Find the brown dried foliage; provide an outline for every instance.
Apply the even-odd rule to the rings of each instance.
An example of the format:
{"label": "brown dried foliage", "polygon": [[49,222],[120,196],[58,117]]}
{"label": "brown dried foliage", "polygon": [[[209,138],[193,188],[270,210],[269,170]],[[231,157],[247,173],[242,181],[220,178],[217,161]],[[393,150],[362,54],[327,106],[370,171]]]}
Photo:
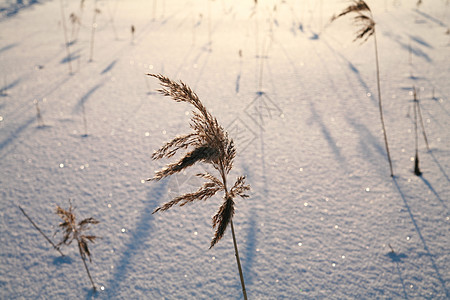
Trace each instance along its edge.
{"label": "brown dried foliage", "polygon": [[79,18],[75,13],[71,13],[69,17],[70,20],[73,25],[78,24],[78,25],[80,24],[80,20]]}
{"label": "brown dried foliage", "polygon": [[151,155],[153,159],[169,158],[173,156],[180,150],[189,150],[181,159],[168,165],[163,169],[156,172],[153,178],[147,180],[156,181],[177,173],[199,162],[211,164],[220,174],[220,179],[209,173],[196,174],[197,176],[208,180],[196,192],[183,194],[177,197],[158,208],[153,212],[165,211],[175,205],[183,206],[197,200],[206,200],[212,197],[218,192],[224,191],[223,203],[212,219],[213,227],[216,231],[211,243],[210,249],[222,238],[225,231],[234,214],[234,200],[235,196],[248,197],[245,193],[251,187],[245,183],[245,176],[239,177],[233,187],[229,191],[226,183],[228,175],[232,168],[234,159],[236,155],[233,140],[229,138],[228,134],[213,116],[209,113],[196,94],[183,82],[176,82],[162,75],[147,74],[156,78],[160,81],[162,88],[158,90],[162,95],[170,97],[177,102],[185,102],[194,106],[190,126],[193,132],[188,134],[176,137],[165,144]]}
{"label": "brown dried foliage", "polygon": [[355,41],[362,38],[364,43],[368,38],[374,34],[375,30],[375,23],[372,16],[372,13],[368,5],[362,0],[353,0],[351,5],[346,8],[338,15],[331,18],[331,22],[337,19],[350,13],[355,13],[354,20],[355,24],[361,27],[356,33]]}
{"label": "brown dried foliage", "polygon": [[84,260],[88,258],[91,263],[91,253],[88,247],[88,242],[94,243],[98,237],[93,235],[87,235],[83,233],[89,229],[89,225],[93,224],[97,224],[100,222],[95,219],[91,217],[83,220],[77,223],[76,221],[76,217],[74,213],[74,209],[70,202],[69,208],[66,210],[58,206],[57,207],[55,213],[61,217],[63,222],[58,225],[63,230],[63,236],[61,241],[57,245],[58,248],[63,245],[70,245],[74,239],[77,241],[81,258]]}

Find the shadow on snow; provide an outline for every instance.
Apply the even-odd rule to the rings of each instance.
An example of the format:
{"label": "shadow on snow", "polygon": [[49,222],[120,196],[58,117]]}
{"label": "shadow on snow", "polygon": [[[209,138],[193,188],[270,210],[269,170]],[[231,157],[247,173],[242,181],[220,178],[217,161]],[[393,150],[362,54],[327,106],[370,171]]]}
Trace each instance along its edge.
{"label": "shadow on snow", "polygon": [[121,254],[118,260],[119,264],[115,267],[115,271],[112,276],[107,285],[108,289],[108,298],[114,297],[118,297],[120,289],[128,277],[133,268],[132,268],[135,263],[134,258],[142,253],[142,248],[146,247],[145,245],[151,235],[152,229],[152,223],[154,219],[152,213],[166,193],[166,189],[167,181],[162,181],[157,188],[151,188],[147,194],[147,198],[144,202],[144,207],[139,218],[138,219],[134,228],[129,232],[131,233],[128,241],[120,252]]}
{"label": "shadow on snow", "polygon": [[405,195],[402,190],[397,181],[397,177],[393,177],[393,181],[396,188],[403,201],[406,208],[411,219],[413,225],[423,245],[424,250],[426,251],[427,255],[430,259],[430,261],[438,279],[442,286],[442,290],[443,290],[445,294],[447,299],[450,297],[449,291],[447,290],[445,281],[444,280],[435,261],[431,252],[423,235],[422,234],[409,205]]}

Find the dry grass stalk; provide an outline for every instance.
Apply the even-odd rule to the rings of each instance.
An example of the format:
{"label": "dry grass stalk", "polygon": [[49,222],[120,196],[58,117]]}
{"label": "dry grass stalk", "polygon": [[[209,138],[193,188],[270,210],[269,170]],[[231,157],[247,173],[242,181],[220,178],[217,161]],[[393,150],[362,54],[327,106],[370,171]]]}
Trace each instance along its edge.
{"label": "dry grass stalk", "polygon": [[95,32],[98,25],[96,22],[97,13],[98,14],[102,13],[101,12],[101,10],[97,8],[97,0],[95,0],[94,12],[93,17],[91,34],[90,51],[90,57],[89,61],[93,61],[94,49],[94,44]]}
{"label": "dry grass stalk", "polygon": [[420,120],[422,131],[422,132],[426,146],[427,150],[430,151],[430,149],[427,137],[425,130],[422,113],[421,112],[420,101],[419,97],[417,97],[416,106],[417,106],[417,110]]}
{"label": "dry grass stalk", "polygon": [[[259,28],[258,9],[258,2],[259,1],[255,0],[254,8],[254,12],[251,14],[254,14],[255,22],[255,57],[258,58],[260,57],[260,49],[259,32]],[[261,55],[262,57],[262,54]]]}
{"label": "dry grass stalk", "polygon": [[91,263],[91,253],[88,247],[88,242],[94,243],[98,237],[93,235],[87,235],[83,233],[90,229],[90,224],[97,224],[100,222],[95,219],[91,217],[83,220],[77,223],[73,208],[71,203],[69,200],[69,208],[66,210],[58,206],[57,205],[55,213],[64,221],[58,225],[63,230],[63,236],[61,241],[57,245],[58,248],[63,245],[70,245],[75,239],[78,245],[79,253],[91,283],[95,292],[96,288],[86,263],[86,258],[88,258]]}
{"label": "dry grass stalk", "polygon": [[353,0],[351,4],[338,15],[331,18],[331,22],[332,22],[341,17],[351,13],[356,14],[354,17],[354,21],[356,25],[360,26],[360,29],[356,32],[356,36],[354,41],[359,40],[367,41],[372,35],[374,38],[375,55],[376,65],[376,74],[377,82],[378,98],[380,117],[386,150],[390,169],[390,174],[392,178],[394,175],[393,168],[388,143],[387,135],[384,122],[382,100],[381,96],[380,77],[379,63],[377,41],[375,27],[376,23],[374,22],[372,12],[367,4],[362,0]]}
{"label": "dry grass stalk", "polygon": [[211,248],[222,238],[229,224],[231,228],[236,257],[244,296],[246,300],[246,292],[236,241],[232,219],[234,214],[234,199],[238,196],[245,198],[249,196],[245,193],[250,190],[250,186],[246,184],[244,176],[238,177],[233,186],[228,189],[227,178],[233,166],[233,162],[236,155],[233,140],[229,138],[228,133],[218,123],[217,119],[210,114],[195,93],[183,82],[175,82],[168,78],[161,75],[147,74],[158,79],[163,88],[158,90],[162,95],[170,97],[177,102],[185,102],[193,105],[195,109],[192,116],[190,126],[194,132],[174,138],[152,154],[153,159],[169,158],[173,156],[180,150],[188,151],[183,157],[177,161],[168,165],[163,169],[156,172],[153,178],[147,180],[152,181],[157,181],[181,171],[199,162],[209,163],[220,174],[219,178],[207,172],[196,175],[207,181],[195,192],[181,195],[157,208],[154,212],[165,211],[175,205],[184,205],[199,200],[207,200],[219,192],[223,192],[223,202],[212,219],[212,227],[216,230],[209,247]]}
{"label": "dry grass stalk", "polygon": [[85,132],[83,136],[85,137],[89,136],[88,135],[87,118],[86,115],[84,103],[83,102],[81,106],[82,108],[83,121],[84,127],[84,132]]}
{"label": "dry grass stalk", "polygon": [[42,117],[39,105],[39,101],[36,99],[32,102],[34,102],[36,109],[36,115],[38,126],[39,127],[45,127],[45,124]]}
{"label": "dry grass stalk", "polygon": [[67,55],[67,59],[69,68],[69,74],[73,74],[72,73],[71,56],[67,34],[67,29],[66,25],[64,9],[63,5],[62,0],[60,0],[60,7],[62,23],[63,30],[64,36],[65,46]]}
{"label": "dry grass stalk", "polygon": [[72,40],[75,41],[78,37],[79,31],[81,27],[82,23],[83,16],[84,10],[84,4],[85,0],[81,0],[80,3],[79,12],[79,16],[77,16],[78,22],[77,21],[76,31],[74,35],[73,36]]}
{"label": "dry grass stalk", "polygon": [[390,242],[388,245],[390,249],[392,254],[395,254],[395,250],[394,249],[391,245]]}
{"label": "dry grass stalk", "polygon": [[74,41],[75,41],[75,37],[76,29],[80,27],[78,26],[81,26],[81,22],[79,17],[74,13],[72,13],[69,15],[69,19],[72,25],[72,29],[71,40]]}
{"label": "dry grass stalk", "polygon": [[414,86],[413,90],[414,102],[414,119],[415,139],[415,150],[414,169],[414,174],[417,176],[423,175],[422,174],[419,167],[418,146],[418,141],[417,122],[417,108],[416,104],[417,100],[416,90]]}
{"label": "dry grass stalk", "polygon": [[18,206],[21,211],[28,220],[48,242],[52,245],[55,250],[59,252],[61,256],[65,256],[61,251],[58,246],[54,244],[52,240],[42,231],[28,215],[20,205]]}

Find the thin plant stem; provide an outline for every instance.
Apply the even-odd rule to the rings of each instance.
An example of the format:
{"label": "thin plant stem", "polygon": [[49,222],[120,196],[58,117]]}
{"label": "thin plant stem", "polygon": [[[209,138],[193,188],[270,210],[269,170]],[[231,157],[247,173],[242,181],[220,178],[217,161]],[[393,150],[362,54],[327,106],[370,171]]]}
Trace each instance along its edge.
{"label": "thin plant stem", "polygon": [[415,139],[415,154],[417,159],[418,153],[418,134],[417,117],[417,103],[416,92],[414,88],[414,121]]}
{"label": "thin plant stem", "polygon": [[[76,39],[74,39],[76,27],[76,19],[75,19],[77,17],[73,17],[75,18],[70,21],[72,21],[71,41],[72,42]],[[71,18],[74,15],[70,15]]]}
{"label": "thin plant stem", "polygon": [[391,177],[395,176],[394,175],[392,163],[389,149],[387,135],[384,122],[382,103],[381,93],[380,82],[380,74],[379,67],[378,50],[377,43],[376,32],[374,32],[374,43],[375,49],[376,67],[377,85],[379,104],[380,117],[384,138],[385,146],[387,153],[390,169]]}
{"label": "thin plant stem", "polygon": [[83,258],[83,256],[81,248],[81,244],[79,240],[77,240],[79,249],[80,257],[82,259],[84,266],[86,270],[91,283],[94,291],[96,291],[96,287],[94,283],[88,268],[86,262],[85,263],[85,258]]}
{"label": "thin plant stem", "polygon": [[67,30],[66,26],[64,9],[63,5],[62,0],[60,0],[60,6],[62,22],[63,29],[64,35],[65,46],[67,54],[67,58],[69,69],[69,74],[73,74],[72,73],[71,56],[67,34]]}
{"label": "thin plant stem", "polygon": [[234,225],[233,227],[233,222],[234,221],[230,220],[231,231],[232,233],[233,241],[235,252],[236,259],[239,271],[240,278],[242,289],[243,295],[245,300],[247,300],[247,296],[246,291],[243,274],[240,261],[238,249],[236,240],[235,236]]}
{"label": "thin plant stem", "polygon": [[415,152],[414,167],[414,171],[415,175],[419,176],[423,173],[420,171],[419,164],[418,145],[418,139],[417,112],[418,103],[416,93],[415,86],[413,91],[414,95],[414,119],[415,139]]}
{"label": "thin plant stem", "polygon": [[422,133],[426,144],[427,150],[430,151],[430,148],[428,142],[427,136],[425,131],[423,119],[420,106],[420,102],[418,98],[417,100],[417,108],[421,125],[422,129]]}
{"label": "thin plant stem", "polygon": [[85,110],[85,107],[83,102],[82,107],[83,120],[85,132],[85,136],[88,136],[87,121]]}
{"label": "thin plant stem", "polygon": [[333,21],[338,18],[352,12],[356,12],[356,16],[354,18],[355,22],[362,25],[362,27],[356,34],[355,40],[364,39],[363,42],[367,41],[368,38],[373,35],[374,37],[375,62],[376,64],[376,76],[378,96],[378,103],[382,128],[387,155],[390,169],[390,173],[391,177],[394,177],[392,162],[388,144],[387,134],[384,121],[383,112],[381,92],[380,81],[380,73],[379,60],[377,40],[375,27],[376,23],[374,22],[372,13],[369,7],[364,0],[353,0],[352,4],[337,16],[333,16],[331,20]]}
{"label": "thin plant stem", "polygon": [[83,16],[84,8],[84,2],[81,2],[80,7],[80,12],[79,23],[73,40],[76,40],[78,37],[79,31],[80,29]]}
{"label": "thin plant stem", "polygon": [[34,101],[36,109],[36,116],[38,124],[38,127],[45,127],[45,124],[43,120],[39,106],[39,103],[37,99],[34,100]]}
{"label": "thin plant stem", "polygon": [[89,61],[93,61],[94,44],[95,32],[97,26],[96,21],[96,17],[98,12],[97,5],[97,0],[95,0],[94,5],[94,13],[93,17],[91,34],[90,51],[90,57]]}
{"label": "thin plant stem", "polygon": [[[244,300],[247,300],[247,296],[246,291],[244,280],[243,273],[241,265],[240,260],[237,244],[235,234],[232,218],[230,219],[230,223],[232,234],[233,242],[238,269],[241,283]],[[225,197],[229,196],[228,195],[228,190],[227,185],[226,174],[223,161],[222,163],[221,161],[220,175],[221,173],[222,180],[225,190]]]}
{"label": "thin plant stem", "polygon": [[53,247],[56,250],[64,257],[65,256],[57,246],[45,235],[42,231],[33,221],[26,213],[23,208],[19,205],[19,209],[21,210],[24,215],[29,221],[38,231]]}
{"label": "thin plant stem", "polygon": [[250,185],[245,184],[245,176],[238,177],[230,190],[227,185],[227,176],[231,170],[236,153],[233,140],[229,138],[228,133],[218,124],[217,119],[212,116],[203,105],[198,97],[187,85],[182,82],[177,83],[162,75],[148,74],[160,80],[163,89],[158,90],[162,95],[169,96],[177,102],[186,102],[191,104],[198,110],[191,119],[194,133],[182,136],[178,136],[153,153],[152,158],[157,159],[165,157],[171,157],[179,150],[192,146],[196,148],[187,153],[180,161],[168,165],[163,169],[156,172],[153,178],[147,180],[156,181],[177,173],[199,162],[211,163],[221,176],[216,177],[207,172],[196,175],[208,180],[197,192],[185,194],[177,197],[154,210],[154,213],[167,210],[174,205],[182,205],[198,200],[205,200],[212,197],[219,191],[224,191],[223,203],[212,219],[212,226],[216,231],[210,245],[210,250],[222,238],[227,228],[231,224],[233,241],[244,298],[247,299],[246,291],[238,251],[232,219],[235,211],[233,199],[237,196],[244,198],[250,197],[244,193],[250,189]]}

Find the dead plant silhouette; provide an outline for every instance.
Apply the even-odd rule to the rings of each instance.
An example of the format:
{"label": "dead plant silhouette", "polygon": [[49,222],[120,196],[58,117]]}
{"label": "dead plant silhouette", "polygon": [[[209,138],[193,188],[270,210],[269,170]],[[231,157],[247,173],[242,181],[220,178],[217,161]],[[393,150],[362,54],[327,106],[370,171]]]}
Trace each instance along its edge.
{"label": "dead plant silhouette", "polygon": [[[418,143],[418,125],[417,127],[418,119],[417,115],[418,113],[419,107],[419,103],[415,87],[413,87],[413,95],[414,99],[413,103],[414,107],[414,119],[415,139],[415,148],[414,169],[414,174],[417,176],[421,176],[422,174],[419,167]],[[424,130],[423,133],[425,132]]]}
{"label": "dead plant silhouette", "polygon": [[89,229],[89,225],[93,224],[97,224],[100,222],[95,219],[91,217],[84,219],[76,224],[76,217],[74,213],[74,208],[69,200],[69,208],[66,210],[58,206],[57,205],[55,213],[62,218],[63,222],[58,225],[63,231],[63,236],[61,241],[57,245],[58,249],[63,245],[70,245],[74,239],[77,241],[80,257],[82,260],[88,276],[92,285],[94,291],[96,291],[96,288],[86,263],[86,256],[91,263],[91,253],[88,247],[88,242],[94,243],[98,237],[93,235],[86,235],[82,233]]}
{"label": "dead plant silhouette", "polygon": [[72,66],[71,61],[72,59],[70,50],[69,45],[69,41],[67,35],[67,30],[65,16],[64,7],[62,1],[63,0],[60,0],[60,4],[61,18],[62,26],[64,35],[64,39],[67,56],[67,60],[69,69],[69,74],[72,75]]}
{"label": "dead plant silhouette", "polygon": [[90,50],[90,57],[89,62],[91,62],[93,61],[94,51],[94,42],[96,29],[98,26],[97,22],[96,21],[97,15],[101,13],[101,10],[97,8],[97,0],[95,0],[94,5],[93,18],[91,27],[91,31]]}
{"label": "dead plant silhouette", "polygon": [[389,149],[387,135],[384,121],[380,82],[380,75],[379,64],[378,51],[375,27],[376,23],[374,22],[372,12],[367,4],[362,0],[353,0],[351,4],[338,15],[331,18],[331,23],[337,19],[350,13],[356,14],[354,21],[356,25],[361,25],[361,27],[356,33],[355,41],[360,39],[364,42],[368,40],[372,35],[374,38],[375,53],[376,69],[376,73],[378,94],[378,98],[380,117],[386,150],[390,169],[390,174],[392,178],[394,175],[391,157]]}
{"label": "dead plant silhouette", "polygon": [[187,102],[195,107],[190,126],[194,132],[176,137],[164,145],[152,154],[153,159],[169,158],[176,154],[179,150],[191,148],[179,161],[169,164],[163,169],[156,172],[153,178],[147,180],[152,181],[157,181],[181,171],[199,162],[210,164],[220,174],[219,178],[207,172],[196,175],[207,181],[195,192],[181,195],[157,208],[153,213],[160,211],[165,211],[175,205],[183,206],[197,200],[206,200],[223,191],[223,197],[224,201],[212,219],[212,227],[216,230],[210,245],[210,249],[222,238],[229,223],[230,224],[235,252],[244,299],[247,299],[244,281],[235,235],[232,219],[234,214],[234,198],[238,196],[245,198],[249,197],[245,192],[250,190],[250,186],[245,183],[245,176],[238,177],[231,189],[227,184],[227,177],[231,171],[236,153],[233,140],[229,138],[228,133],[218,123],[217,119],[210,114],[195,93],[183,82],[175,82],[163,75],[147,74],[158,79],[163,88],[158,90],[162,95],[170,97],[177,102]]}

